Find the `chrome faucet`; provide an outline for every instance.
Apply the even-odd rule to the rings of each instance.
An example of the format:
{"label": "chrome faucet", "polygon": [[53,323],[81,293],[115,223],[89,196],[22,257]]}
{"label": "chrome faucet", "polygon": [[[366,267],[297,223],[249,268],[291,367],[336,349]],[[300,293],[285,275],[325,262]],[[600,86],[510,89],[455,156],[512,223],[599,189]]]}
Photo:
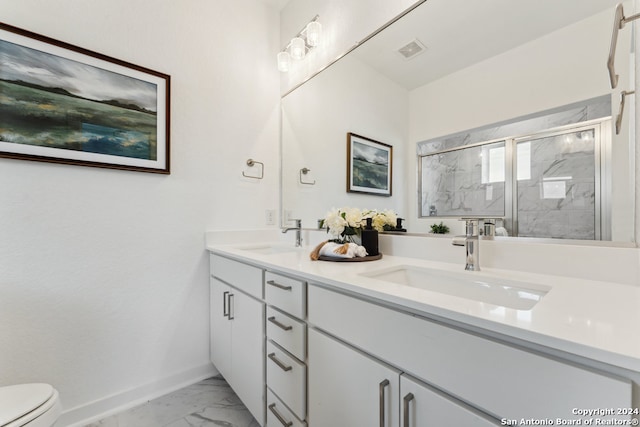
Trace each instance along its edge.
{"label": "chrome faucet", "polygon": [[466,257],[465,270],[472,271],[480,271],[479,256],[479,239],[478,230],[479,220],[467,219],[465,229],[465,241]]}
{"label": "chrome faucet", "polygon": [[[472,271],[480,271],[479,258],[479,237],[478,232],[479,220],[477,219],[462,218],[461,220],[466,220],[464,240],[464,244],[466,252],[465,263],[465,270]],[[452,241],[452,245],[460,246],[464,245],[457,238]]]}
{"label": "chrome faucet", "polygon": [[[462,218],[461,220],[466,221],[465,227],[464,244],[466,252],[465,265],[465,270],[472,271],[480,271],[479,254],[479,244],[482,234],[482,239],[493,239],[495,232],[495,218]],[[462,246],[462,244],[458,240],[454,239],[452,244]]]}
{"label": "chrome faucet", "polygon": [[285,233],[291,230],[295,230],[296,232],[296,241],[295,246],[297,247],[301,247],[302,245],[302,239],[301,235],[302,225],[301,226],[302,220],[300,219],[292,219],[292,221],[295,221],[295,227],[290,227],[282,229],[282,233]]}

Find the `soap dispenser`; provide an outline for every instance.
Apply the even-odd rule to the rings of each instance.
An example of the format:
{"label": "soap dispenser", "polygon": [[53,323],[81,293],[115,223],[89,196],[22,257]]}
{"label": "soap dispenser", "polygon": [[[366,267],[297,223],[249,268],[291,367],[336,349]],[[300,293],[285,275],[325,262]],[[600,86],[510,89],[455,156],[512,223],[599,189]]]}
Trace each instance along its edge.
{"label": "soap dispenser", "polygon": [[366,218],[366,227],[362,230],[361,235],[362,246],[366,249],[368,256],[374,256],[379,254],[378,245],[378,231],[373,228],[372,223],[372,218]]}

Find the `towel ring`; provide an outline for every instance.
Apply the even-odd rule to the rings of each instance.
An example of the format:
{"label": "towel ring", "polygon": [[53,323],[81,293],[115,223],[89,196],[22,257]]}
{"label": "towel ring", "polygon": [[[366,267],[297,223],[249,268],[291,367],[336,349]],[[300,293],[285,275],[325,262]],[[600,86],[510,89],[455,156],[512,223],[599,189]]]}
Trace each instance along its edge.
{"label": "towel ring", "polygon": [[315,185],[316,181],[314,180],[311,182],[307,182],[303,181],[303,179],[302,174],[307,175],[310,171],[311,170],[305,167],[299,170],[299,181],[301,184],[308,185]]}
{"label": "towel ring", "polygon": [[246,161],[246,165],[250,167],[252,167],[257,164],[261,165],[260,175],[259,176],[247,175],[243,170],[242,175],[245,177],[256,179],[263,179],[264,175],[264,163],[257,161],[254,160],[250,158]]}

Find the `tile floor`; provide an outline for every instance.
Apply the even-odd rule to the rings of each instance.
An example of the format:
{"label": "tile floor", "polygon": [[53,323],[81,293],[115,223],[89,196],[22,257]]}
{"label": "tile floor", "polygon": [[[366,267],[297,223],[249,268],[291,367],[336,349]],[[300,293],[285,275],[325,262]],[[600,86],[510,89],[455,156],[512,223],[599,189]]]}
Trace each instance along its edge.
{"label": "tile floor", "polygon": [[222,377],[217,376],[153,400],[124,412],[87,425],[87,427],[202,427],[206,426],[225,427],[259,427],[259,425]]}

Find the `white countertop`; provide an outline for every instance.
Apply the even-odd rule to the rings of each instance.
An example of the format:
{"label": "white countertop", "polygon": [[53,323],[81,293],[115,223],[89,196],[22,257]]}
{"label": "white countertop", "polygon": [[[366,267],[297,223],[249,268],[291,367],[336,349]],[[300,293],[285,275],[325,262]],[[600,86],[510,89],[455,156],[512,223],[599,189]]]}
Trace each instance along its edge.
{"label": "white countertop", "polygon": [[[380,260],[368,262],[339,262],[311,261],[309,257],[310,247],[281,253],[261,254],[241,249],[252,245],[222,245],[208,244],[207,249],[212,252],[256,265],[295,275],[399,306],[428,315],[436,316],[598,361],[640,372],[640,287],[622,284],[487,268],[479,272],[465,272],[462,265],[430,261],[414,258],[384,255]],[[486,303],[369,278],[360,274],[395,266],[412,266],[460,272],[478,277],[494,277],[543,285],[552,289],[530,310],[516,310]],[[282,247],[282,242],[273,245]]]}

